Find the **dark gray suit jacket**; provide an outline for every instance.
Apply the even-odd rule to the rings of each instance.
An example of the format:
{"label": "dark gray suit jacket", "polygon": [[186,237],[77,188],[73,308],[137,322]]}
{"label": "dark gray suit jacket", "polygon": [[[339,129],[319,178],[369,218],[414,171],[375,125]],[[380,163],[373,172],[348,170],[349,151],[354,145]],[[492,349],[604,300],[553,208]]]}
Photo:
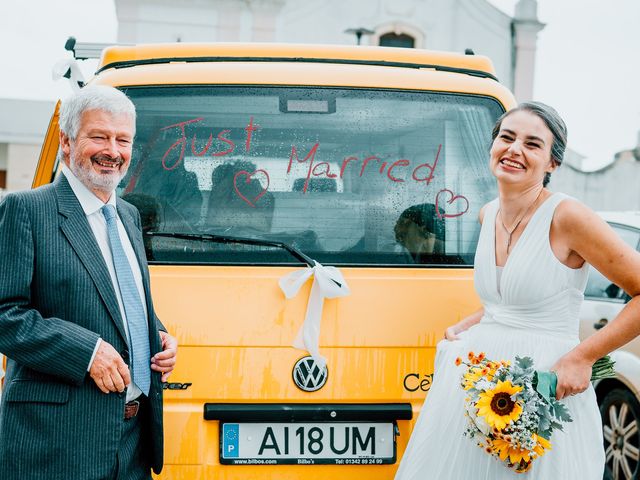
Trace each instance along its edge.
{"label": "dark gray suit jacket", "polygon": [[[0,478],[5,479],[103,479],[114,469],[123,422],[125,394],[103,394],[86,371],[98,337],[112,344],[128,364],[129,358],[125,332],[114,289],[105,263],[85,215],[66,178],[62,175],[54,183],[31,191],[9,194],[0,205],[0,351],[9,358],[0,408]],[[146,294],[149,323],[151,356],[162,349],[158,331],[163,328],[155,314],[151,300],[148,270],[144,252],[139,215],[135,207],[118,199],[117,208],[139,262]],[[153,372],[150,395],[151,414],[146,436],[151,453],[150,466],[159,473],[163,460],[162,411],[162,386],[159,373]]]}

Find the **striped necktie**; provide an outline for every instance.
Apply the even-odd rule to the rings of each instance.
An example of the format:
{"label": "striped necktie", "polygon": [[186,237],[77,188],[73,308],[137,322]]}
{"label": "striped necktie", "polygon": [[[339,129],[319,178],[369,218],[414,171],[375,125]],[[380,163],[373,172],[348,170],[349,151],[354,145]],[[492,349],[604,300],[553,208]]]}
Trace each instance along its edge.
{"label": "striped necktie", "polygon": [[105,205],[101,210],[106,220],[109,243],[110,245],[119,288],[126,316],[125,324],[128,329],[133,370],[133,381],[145,395],[148,395],[150,387],[150,354],[148,326],[141,299],[137,289],[132,270],[124,250],[118,233],[116,211],[114,205]]}

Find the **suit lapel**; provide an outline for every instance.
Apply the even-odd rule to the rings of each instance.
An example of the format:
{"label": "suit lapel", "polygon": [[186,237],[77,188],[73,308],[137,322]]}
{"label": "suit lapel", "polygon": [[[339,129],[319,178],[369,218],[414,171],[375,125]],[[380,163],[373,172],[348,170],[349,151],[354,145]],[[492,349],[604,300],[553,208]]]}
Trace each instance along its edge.
{"label": "suit lapel", "polygon": [[60,228],[89,274],[97,288],[99,294],[123,339],[127,339],[114,288],[105,262],[93,233],[80,204],[63,174],[56,180],[56,189],[59,213],[64,217],[60,223]]}

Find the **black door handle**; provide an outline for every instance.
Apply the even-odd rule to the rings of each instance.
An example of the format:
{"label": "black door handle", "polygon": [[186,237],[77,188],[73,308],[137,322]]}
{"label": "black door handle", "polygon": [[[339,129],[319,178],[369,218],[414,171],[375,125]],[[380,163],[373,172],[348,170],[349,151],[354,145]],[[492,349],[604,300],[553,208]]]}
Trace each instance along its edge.
{"label": "black door handle", "polygon": [[601,329],[602,328],[608,324],[608,319],[606,318],[601,318],[601,319],[593,324],[593,327],[597,330]]}

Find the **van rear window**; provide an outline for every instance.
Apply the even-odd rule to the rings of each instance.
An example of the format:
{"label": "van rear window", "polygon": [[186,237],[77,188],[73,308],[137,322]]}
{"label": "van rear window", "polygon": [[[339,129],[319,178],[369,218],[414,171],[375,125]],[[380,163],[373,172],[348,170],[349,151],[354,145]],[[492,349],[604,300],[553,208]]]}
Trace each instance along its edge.
{"label": "van rear window", "polygon": [[[504,110],[494,98],[427,92],[328,88],[175,86],[128,88],[127,93],[136,105],[138,114],[134,153],[129,171],[118,189],[119,195],[139,208],[145,232],[208,234],[284,242],[326,265],[408,266],[472,265],[479,231],[478,214],[480,207],[496,196],[496,186],[487,164],[491,126]],[[283,249],[264,245],[198,241],[148,235],[144,240],[150,262],[174,264],[296,264],[300,261]]]}

